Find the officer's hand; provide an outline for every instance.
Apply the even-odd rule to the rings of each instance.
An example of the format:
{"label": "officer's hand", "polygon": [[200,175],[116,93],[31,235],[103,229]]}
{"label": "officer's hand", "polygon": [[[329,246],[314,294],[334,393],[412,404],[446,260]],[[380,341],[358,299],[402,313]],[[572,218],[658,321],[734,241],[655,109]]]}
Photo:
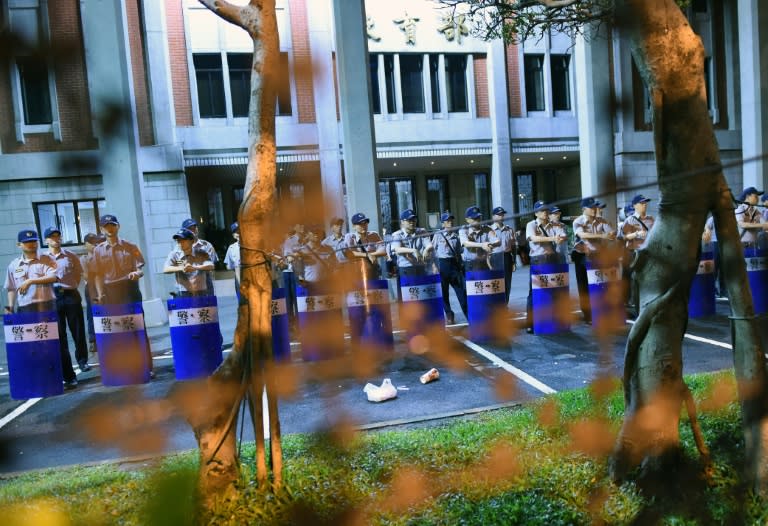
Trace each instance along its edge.
{"label": "officer's hand", "polygon": [[12,307],[10,306],[5,306],[5,311],[7,314],[11,314],[13,311]]}
{"label": "officer's hand", "polygon": [[30,280],[25,280],[18,288],[18,292],[23,295],[26,294],[26,293],[28,289],[32,284]]}
{"label": "officer's hand", "polygon": [[189,273],[189,272],[193,272],[195,269],[193,265],[189,263],[186,263],[184,267],[184,272]]}

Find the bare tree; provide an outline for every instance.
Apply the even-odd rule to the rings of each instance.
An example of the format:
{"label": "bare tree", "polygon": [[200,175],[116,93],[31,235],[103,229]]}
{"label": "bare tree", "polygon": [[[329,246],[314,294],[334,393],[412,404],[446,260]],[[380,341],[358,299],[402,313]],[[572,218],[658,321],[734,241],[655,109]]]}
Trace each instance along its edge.
{"label": "bare tree", "polygon": [[271,317],[270,310],[272,286],[267,247],[271,246],[271,224],[274,207],[276,176],[275,113],[276,95],[274,77],[277,73],[279,48],[274,0],[250,0],[247,5],[235,5],[225,0],[198,0],[205,6],[223,19],[246,30],[254,42],[248,129],[249,139],[248,161],[243,201],[238,214],[241,236],[242,274],[240,290],[246,301],[240,303],[232,351],[207,382],[203,393],[196,393],[187,405],[195,410],[186,412],[195,432],[200,452],[200,488],[203,498],[209,502],[217,497],[231,493],[240,475],[235,433],[238,409],[243,398],[248,399],[256,440],[257,481],[261,485],[269,482],[263,422],[262,397],[266,387],[268,404],[271,454],[272,482],[276,488],[282,484],[282,458],[277,400],[272,375],[266,373],[272,362]]}
{"label": "bare tree", "polygon": [[[622,480],[631,468],[641,464],[653,471],[663,468],[679,449],[679,420],[681,406],[686,403],[700,451],[708,462],[708,452],[696,424],[692,398],[682,376],[682,342],[688,316],[687,308],[690,286],[697,268],[701,234],[708,211],[714,215],[732,312],[734,360],[743,417],[747,462],[746,478],[755,490],[762,491],[766,486],[766,447],[768,443],[768,381],[739,237],[733,209],[733,200],[724,177],[711,118],[708,113],[704,72],[704,49],[675,0],[439,0],[450,8],[466,10],[475,21],[475,32],[486,38],[504,37],[508,42],[533,37],[544,28],[575,34],[585,31],[585,24],[614,23],[628,40],[633,58],[651,94],[653,103],[653,128],[659,187],[661,192],[660,213],[654,229],[632,264],[640,286],[641,312],[628,337],[624,369],[625,417],[611,462],[611,473],[615,480]],[[695,183],[676,174],[696,172]]]}

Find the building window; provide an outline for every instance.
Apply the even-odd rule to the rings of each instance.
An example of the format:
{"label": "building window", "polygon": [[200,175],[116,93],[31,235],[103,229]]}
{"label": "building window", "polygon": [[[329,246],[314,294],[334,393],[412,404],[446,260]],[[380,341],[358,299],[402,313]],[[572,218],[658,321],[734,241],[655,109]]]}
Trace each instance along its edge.
{"label": "building window", "polygon": [[369,67],[371,87],[372,107],[374,114],[380,114],[381,112],[380,90],[379,85],[379,62],[377,54],[369,54]]}
{"label": "building window", "polygon": [[[374,113],[401,114],[423,114],[428,112],[432,115],[445,118],[448,113],[470,113],[471,86],[468,79],[471,63],[468,55],[452,54],[371,54],[370,59],[370,70]],[[429,95],[429,105],[425,102]]]}
{"label": "building window", "polygon": [[571,111],[570,85],[570,78],[569,71],[570,55],[556,55],[552,54],[550,58],[551,67],[552,89],[552,102],[554,111]]}
{"label": "building window", "polygon": [[221,55],[218,53],[214,54],[195,54],[193,57],[197,87],[199,112],[201,118],[221,118],[226,117],[226,109],[223,79],[223,73]]}
{"label": "building window", "polygon": [[293,114],[292,109],[290,82],[290,64],[288,52],[281,52],[279,57],[280,63],[277,94],[277,116],[290,116]]}
{"label": "building window", "polygon": [[[197,85],[199,118],[224,118],[229,117],[240,118],[248,116],[251,96],[252,53],[228,53],[226,57],[226,69],[222,63],[221,53],[204,53],[193,55]],[[280,52],[276,92],[276,116],[292,116],[290,80],[290,64],[287,52]],[[225,94],[224,73],[228,76],[230,97],[228,102]]]}
{"label": "building window", "polygon": [[25,134],[52,132],[56,140],[62,140],[58,112],[53,60],[34,53],[36,49],[46,48],[50,40],[50,33],[48,25],[47,0],[10,0],[0,4],[5,6],[2,10],[3,17],[10,29],[22,42],[13,49],[11,73],[11,91],[13,106],[14,124],[17,142],[25,143]]}
{"label": "building window", "polygon": [[249,108],[250,98],[250,84],[252,61],[252,53],[228,53],[227,58],[233,117],[247,117]]}
{"label": "building window", "polygon": [[394,59],[394,55],[390,54],[383,55],[384,63],[385,88],[386,92],[386,113],[397,113],[395,90],[395,80]]}
{"label": "building window", "polygon": [[490,209],[489,205],[490,201],[490,192],[489,187],[488,174],[484,173],[479,173],[474,175],[475,205],[480,207],[483,217],[484,218],[490,218]]}
{"label": "building window", "polygon": [[524,74],[527,111],[545,111],[544,75],[544,55],[538,54],[526,54],[524,57]]}
{"label": "building window", "polygon": [[429,54],[430,78],[431,102],[432,113],[436,114],[441,112],[440,88],[439,90],[440,83],[439,72],[439,55],[433,54]]}
{"label": "building window", "polygon": [[49,78],[48,65],[42,59],[31,57],[17,57],[16,64],[18,69],[24,119],[25,125],[40,125],[52,123],[51,98],[49,86]]}
{"label": "building window", "polygon": [[467,59],[466,55],[445,55],[446,87],[449,112],[468,112],[467,84]]}
{"label": "building window", "polygon": [[414,204],[414,185],[412,180],[407,178],[396,178],[379,180],[380,209],[382,225],[390,233],[400,229],[399,216],[401,212],[407,209],[415,209]]}
{"label": "building window", "polygon": [[404,113],[425,113],[424,102],[423,75],[422,76],[423,64],[423,56],[419,55],[401,54],[399,58],[400,66],[400,75],[402,100]]}
{"label": "building window", "polygon": [[438,215],[449,209],[448,181],[446,177],[442,176],[435,177],[431,177],[427,179],[427,213],[437,213]]}
{"label": "building window", "polygon": [[70,200],[49,202],[33,203],[33,208],[37,229],[41,239],[46,228],[55,227],[61,231],[62,245],[67,246],[80,245],[84,243],[84,238],[87,233],[99,233],[99,216],[106,211],[106,201],[102,199],[87,199],[85,200]]}

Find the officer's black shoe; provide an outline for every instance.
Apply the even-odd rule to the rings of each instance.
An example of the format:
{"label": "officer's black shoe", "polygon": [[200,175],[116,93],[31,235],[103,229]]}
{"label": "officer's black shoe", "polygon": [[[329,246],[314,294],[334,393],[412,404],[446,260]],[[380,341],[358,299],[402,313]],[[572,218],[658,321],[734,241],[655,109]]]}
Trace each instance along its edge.
{"label": "officer's black shoe", "polygon": [[70,390],[74,389],[78,386],[78,382],[76,379],[72,379],[72,380],[64,382],[64,389],[66,390]]}
{"label": "officer's black shoe", "polygon": [[153,369],[149,373],[149,374],[150,379],[154,379],[156,378],[156,374]]}
{"label": "officer's black shoe", "polygon": [[533,327],[526,327],[526,333],[531,334],[535,333]]}
{"label": "officer's black shoe", "polygon": [[450,313],[446,314],[446,323],[447,325],[451,325],[455,324],[455,318],[453,313]]}
{"label": "officer's black shoe", "polygon": [[88,362],[79,364],[79,369],[80,367],[81,372],[87,372],[91,370],[93,368],[87,363]]}

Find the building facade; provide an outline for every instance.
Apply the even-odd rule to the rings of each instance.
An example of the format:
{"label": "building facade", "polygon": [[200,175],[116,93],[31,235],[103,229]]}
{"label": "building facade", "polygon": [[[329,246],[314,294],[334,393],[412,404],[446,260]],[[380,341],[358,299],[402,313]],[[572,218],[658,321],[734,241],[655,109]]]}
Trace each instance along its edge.
{"label": "building facade", "polygon": [[[525,214],[536,200],[561,201],[656,179],[648,96],[619,32],[575,39],[555,33],[513,46],[473,39],[467,20],[450,17],[433,0],[277,0],[281,66],[277,75],[278,212],[286,230],[296,222],[317,222],[362,211],[372,218],[373,229],[393,231],[401,209],[414,208],[422,226],[437,227],[440,212],[451,209],[458,217],[468,205],[477,204],[487,215],[494,205]],[[0,72],[0,251],[4,261],[16,255],[15,232],[33,225],[41,232],[53,223],[60,227],[66,244],[78,251],[87,232],[96,231],[98,214],[113,213],[121,220],[121,234],[139,243],[148,259],[147,297],[162,297],[172,289],[170,279],[160,273],[175,231],[186,216],[198,219],[202,234],[223,253],[242,198],[248,149],[247,120],[252,43],[244,31],[219,19],[195,0],[2,0],[2,26],[14,34]],[[708,101],[724,163],[768,153],[768,8],[757,0],[695,0],[686,14],[705,45]],[[727,169],[730,185],[763,187],[768,181],[768,167],[761,161]],[[630,196],[621,193],[608,197],[610,219]]]}

